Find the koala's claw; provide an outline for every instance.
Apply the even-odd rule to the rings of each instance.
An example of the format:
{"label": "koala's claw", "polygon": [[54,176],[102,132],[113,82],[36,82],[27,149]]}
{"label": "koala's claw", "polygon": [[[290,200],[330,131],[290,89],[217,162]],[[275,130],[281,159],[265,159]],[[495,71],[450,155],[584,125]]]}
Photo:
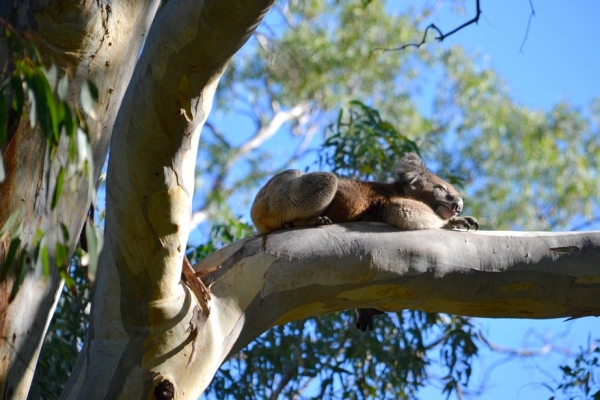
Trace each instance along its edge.
{"label": "koala's claw", "polygon": [[333,224],[331,220],[326,216],[321,216],[319,217],[318,217],[316,225],[322,226],[323,225],[331,225]]}
{"label": "koala's claw", "polygon": [[479,228],[479,224],[477,219],[471,216],[459,217],[456,216],[449,219],[446,225],[446,227],[451,229],[460,227],[464,228],[468,231],[472,226],[476,232]]}

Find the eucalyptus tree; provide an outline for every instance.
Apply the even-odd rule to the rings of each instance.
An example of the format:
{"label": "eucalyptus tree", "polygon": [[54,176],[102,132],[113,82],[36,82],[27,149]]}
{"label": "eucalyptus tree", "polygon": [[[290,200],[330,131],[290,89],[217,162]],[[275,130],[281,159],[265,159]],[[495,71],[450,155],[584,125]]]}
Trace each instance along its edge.
{"label": "eucalyptus tree", "polygon": [[[59,2],[15,1],[2,3],[0,15],[9,24],[0,44],[4,98],[2,150],[3,171],[0,202],[2,279],[3,393],[12,398],[26,397],[44,333],[67,272],[68,261],[86,221],[96,183],[111,143],[106,185],[106,218],[103,250],[99,258],[87,336],[63,394],[64,398],[172,397],[197,398],[206,388],[220,365],[268,328],[294,320],[347,308],[377,307],[391,312],[407,308],[456,314],[540,318],[593,315],[596,311],[595,269],[600,241],[598,233],[553,235],[481,234],[437,231],[398,232],[387,227],[358,224],[282,232],[233,243],[194,265],[198,272],[215,269],[211,291],[189,269],[185,256],[191,223],[196,160],[200,137],[226,64],[257,29],[272,1],[169,1],[159,9],[159,1]],[[291,9],[304,13],[307,21],[329,11],[315,1],[308,7],[294,3],[281,9],[282,17],[294,28],[287,31],[293,42],[281,44],[260,33],[256,36],[271,70],[255,74],[259,89],[270,90],[268,122],[257,124],[254,138],[231,153],[214,172],[222,180],[236,159],[252,150],[281,123],[297,118],[310,133],[312,109],[332,110],[329,97],[340,94],[342,100],[358,95],[342,66],[354,63],[365,71],[376,67],[372,43],[352,47],[351,42],[364,38],[388,43],[395,20],[385,20],[382,6],[376,3],[341,3],[337,17],[340,53],[330,59],[327,52],[315,52],[301,42],[329,47],[310,28],[326,37],[332,34],[331,24],[296,25]],[[381,72],[357,80],[367,98],[378,99],[396,113],[408,141],[431,122],[412,125],[402,118],[425,122],[403,90],[394,92],[396,58],[389,57]],[[443,339],[465,344],[447,347],[448,367],[459,374],[449,381],[449,391],[469,372],[468,360],[474,352],[465,335],[449,333]],[[33,36],[40,62],[62,66],[44,70],[12,58],[11,37],[17,35],[22,43]],[[419,385],[424,362],[419,356],[398,376]],[[356,372],[357,396],[373,393],[369,375],[346,369],[344,377]],[[380,383],[378,389],[402,397],[414,389]],[[391,359],[360,365],[370,371],[396,367]],[[283,374],[271,396],[284,392],[287,378]],[[416,347],[404,347],[405,355],[424,346],[413,329]],[[424,52],[414,62],[429,63],[430,54]],[[371,23],[367,29],[351,26],[357,20]],[[87,241],[98,241],[94,230],[87,229]],[[325,378],[322,389],[326,394],[334,387]],[[273,59],[274,47],[289,52]],[[312,363],[313,371],[322,367],[322,359]],[[446,326],[466,325],[456,318]],[[219,179],[209,191],[219,193]],[[301,69],[309,59],[312,70]],[[395,107],[387,96],[397,96]],[[428,248],[426,243],[445,243]],[[416,70],[407,67],[407,77]]]}

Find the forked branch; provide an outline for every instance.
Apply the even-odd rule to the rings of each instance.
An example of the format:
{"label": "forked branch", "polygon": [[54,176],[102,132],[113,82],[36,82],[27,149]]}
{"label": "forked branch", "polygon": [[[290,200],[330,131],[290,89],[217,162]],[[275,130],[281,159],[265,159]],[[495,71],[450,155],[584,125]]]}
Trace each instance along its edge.
{"label": "forked branch", "polygon": [[433,30],[437,32],[438,36],[436,38],[440,43],[449,36],[452,35],[466,27],[470,25],[478,23],[481,13],[480,0],[476,0],[476,12],[474,17],[449,32],[444,33],[432,22],[425,30],[423,37],[421,41],[417,43],[409,43],[396,48],[382,48],[374,49],[373,51],[381,50],[382,52],[395,51],[399,51],[411,47],[418,48],[425,44],[427,40],[427,35],[429,30]]}

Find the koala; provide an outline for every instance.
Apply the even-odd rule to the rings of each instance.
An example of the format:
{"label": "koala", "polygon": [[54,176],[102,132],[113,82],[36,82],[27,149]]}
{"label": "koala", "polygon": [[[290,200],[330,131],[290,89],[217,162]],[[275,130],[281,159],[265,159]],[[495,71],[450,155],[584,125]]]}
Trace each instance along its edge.
{"label": "koala", "polygon": [[[478,229],[479,225],[475,218],[470,216],[458,217],[463,209],[463,199],[459,192],[450,184],[428,170],[417,154],[412,152],[406,154],[398,163],[396,180],[390,183],[351,180],[339,178],[335,174],[324,172],[303,173],[296,170],[286,170],[274,176],[259,191],[251,208],[251,218],[259,233],[267,233],[280,229],[313,225],[321,225],[357,221],[378,221],[385,222],[402,230],[470,228]],[[384,313],[374,309],[357,310],[358,315],[357,328],[364,332],[367,328],[373,331],[373,315]]]}

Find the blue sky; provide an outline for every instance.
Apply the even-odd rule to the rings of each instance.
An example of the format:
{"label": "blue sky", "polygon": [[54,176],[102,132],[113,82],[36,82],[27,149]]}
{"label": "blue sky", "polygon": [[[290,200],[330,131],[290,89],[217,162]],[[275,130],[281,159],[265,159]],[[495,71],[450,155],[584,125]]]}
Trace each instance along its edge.
{"label": "blue sky", "polygon": [[[519,102],[530,107],[548,109],[558,102],[566,101],[582,109],[586,109],[592,98],[600,96],[600,51],[598,45],[600,26],[597,22],[600,11],[600,1],[567,2],[554,0],[532,1],[536,16],[532,18],[522,53],[520,49],[525,37],[531,8],[528,0],[505,0],[501,2],[481,1],[482,15],[478,25],[473,25],[447,38],[443,45],[460,44],[469,50],[483,53],[487,61],[507,83],[514,98]],[[472,397],[479,399],[536,399],[549,398],[551,393],[540,384],[560,377],[558,366],[568,361],[568,357],[552,352],[547,356],[519,360],[506,355],[499,356],[485,353],[475,364],[476,369],[472,382],[477,384],[485,379],[481,373],[489,366],[498,364],[486,379],[485,391]],[[550,341],[567,351],[576,351],[579,346],[586,346],[588,339],[600,339],[600,319],[589,317],[570,322],[559,320],[477,320],[482,328],[497,345],[507,348],[539,350]],[[466,12],[462,17],[451,13],[452,1],[437,2],[438,10],[428,23],[433,22],[445,33],[475,14],[475,1],[465,1]],[[442,397],[437,387],[422,391],[422,399]]]}
{"label": "blue sky", "polygon": [[[520,49],[526,33],[531,8],[528,0],[505,0],[501,2],[482,1],[482,16],[478,25],[473,25],[447,38],[446,45],[459,44],[468,49],[486,54],[491,64],[507,82],[515,98],[528,106],[546,108],[563,99],[580,106],[586,106],[592,97],[600,95],[600,80],[597,75],[600,70],[600,52],[598,48],[600,29],[597,19],[600,14],[600,2],[594,1],[567,2],[554,0],[533,1],[536,16],[532,18],[528,34],[521,54]],[[462,20],[454,14],[448,14],[451,2],[445,1],[431,21],[448,30]],[[474,14],[474,1],[465,1],[466,13],[463,20]]]}

